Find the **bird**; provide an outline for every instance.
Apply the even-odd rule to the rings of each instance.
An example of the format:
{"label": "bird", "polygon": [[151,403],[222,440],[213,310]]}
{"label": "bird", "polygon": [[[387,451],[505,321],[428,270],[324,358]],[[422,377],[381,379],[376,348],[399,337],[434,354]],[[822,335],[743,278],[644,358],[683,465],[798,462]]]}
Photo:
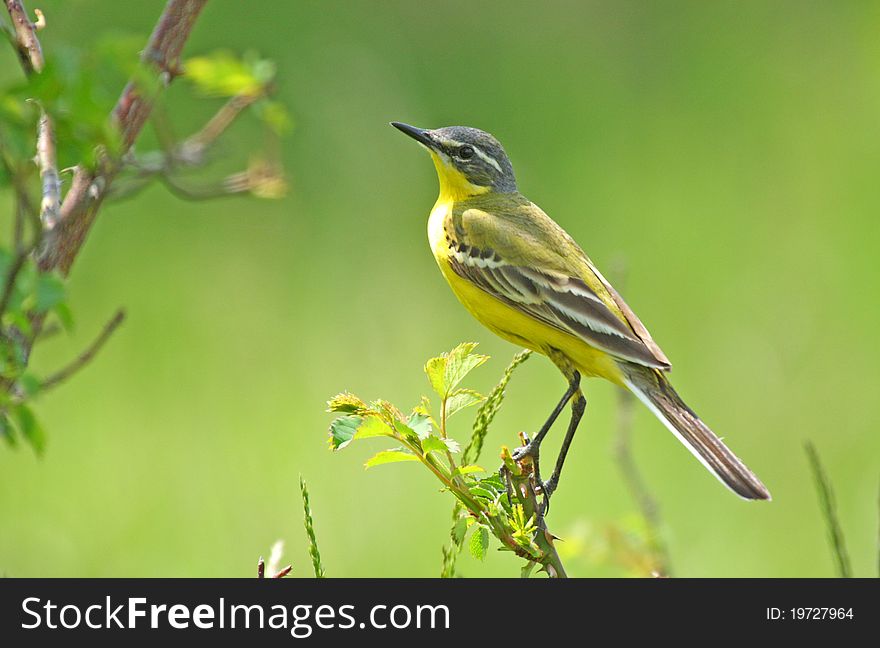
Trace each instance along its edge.
{"label": "bird", "polygon": [[[520,193],[512,165],[502,145],[492,134],[462,125],[427,130],[396,121],[390,123],[429,151],[439,178],[439,195],[428,219],[428,239],[436,262],[456,297],[481,324],[502,338],[550,358],[567,380],[567,389],[541,428],[514,456],[518,461],[531,456],[546,506],[557,487],[568,451],[586,408],[581,377],[601,377],[633,393],[723,485],[745,500],[771,500],[771,494],[761,481],[684,402],[669,382],[670,361],[626,302],[601,273],[574,239],[538,206]],[[542,482],[539,472],[539,448],[552,426],[570,402],[571,417],[551,478]]]}

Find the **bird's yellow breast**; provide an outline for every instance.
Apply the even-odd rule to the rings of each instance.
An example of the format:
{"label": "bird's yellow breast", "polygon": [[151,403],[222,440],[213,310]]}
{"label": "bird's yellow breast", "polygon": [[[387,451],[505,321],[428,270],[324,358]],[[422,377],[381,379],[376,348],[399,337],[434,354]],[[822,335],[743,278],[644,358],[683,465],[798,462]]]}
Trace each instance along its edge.
{"label": "bird's yellow breast", "polygon": [[589,345],[581,339],[529,316],[491,295],[456,273],[449,261],[452,251],[446,236],[447,223],[453,211],[454,202],[441,195],[431,212],[428,222],[428,236],[431,249],[441,271],[456,297],[477,320],[497,335],[515,344],[546,355],[550,349],[561,351],[579,370],[583,375],[603,377],[622,386],[622,374],[616,362],[608,354]]}

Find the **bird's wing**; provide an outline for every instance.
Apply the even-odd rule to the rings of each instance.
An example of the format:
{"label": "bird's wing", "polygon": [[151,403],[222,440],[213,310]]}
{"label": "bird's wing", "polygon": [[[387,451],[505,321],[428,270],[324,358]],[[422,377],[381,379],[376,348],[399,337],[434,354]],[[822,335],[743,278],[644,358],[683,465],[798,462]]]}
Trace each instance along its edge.
{"label": "bird's wing", "polygon": [[[552,225],[542,221],[535,227],[524,227],[514,218],[500,219],[484,211],[472,208],[461,211],[454,218],[449,261],[454,272],[483,290],[534,319],[581,339],[590,345],[618,358],[655,368],[668,369],[669,363],[653,342],[642,325],[609,284],[596,273],[595,287],[588,284],[581,273],[566,271],[565,253],[580,255],[579,263],[593,271],[586,257],[561,228],[540,211],[541,216]],[[646,343],[637,329],[642,330],[650,343]],[[632,325],[632,320],[638,323],[638,328]]]}
{"label": "bird's wing", "polygon": [[655,359],[659,362],[666,365],[666,369],[671,368],[671,364],[666,355],[659,346],[653,339],[647,329],[642,323],[633,311],[627,304],[622,297],[591,262],[589,262],[590,269],[599,280],[608,292],[633,330],[652,353]]}

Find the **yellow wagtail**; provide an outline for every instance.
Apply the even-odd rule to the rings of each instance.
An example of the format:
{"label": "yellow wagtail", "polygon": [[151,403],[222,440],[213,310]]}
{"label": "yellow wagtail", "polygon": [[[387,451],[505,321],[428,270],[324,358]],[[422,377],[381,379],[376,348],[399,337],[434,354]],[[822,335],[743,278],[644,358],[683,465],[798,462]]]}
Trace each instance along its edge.
{"label": "yellow wagtail", "polygon": [[516,457],[531,456],[537,460],[540,444],[567,403],[572,400],[572,417],[552,476],[545,483],[536,475],[546,498],[556,489],[566,455],[587,403],[580,388],[581,375],[602,377],[634,393],[722,483],[744,499],[770,500],[770,492],[679,397],[665,377],[672,365],[638,318],[571,237],[536,205],[519,193],[511,163],[499,142],[488,133],[469,127],[447,127],[429,131],[395,121],[391,124],[423,145],[431,155],[439,177],[440,193],[429,219],[428,234],[431,248],[442,272],[458,299],[482,324],[501,337],[550,357],[568,380],[568,389],[541,429]]}

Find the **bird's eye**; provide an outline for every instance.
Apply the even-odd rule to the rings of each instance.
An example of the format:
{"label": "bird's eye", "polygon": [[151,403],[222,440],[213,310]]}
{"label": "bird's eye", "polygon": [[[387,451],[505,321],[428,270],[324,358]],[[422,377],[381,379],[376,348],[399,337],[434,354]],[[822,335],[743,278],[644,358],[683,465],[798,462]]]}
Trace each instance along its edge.
{"label": "bird's eye", "polygon": [[470,159],[474,156],[474,149],[470,146],[466,145],[459,148],[458,153],[458,157],[465,160]]}

